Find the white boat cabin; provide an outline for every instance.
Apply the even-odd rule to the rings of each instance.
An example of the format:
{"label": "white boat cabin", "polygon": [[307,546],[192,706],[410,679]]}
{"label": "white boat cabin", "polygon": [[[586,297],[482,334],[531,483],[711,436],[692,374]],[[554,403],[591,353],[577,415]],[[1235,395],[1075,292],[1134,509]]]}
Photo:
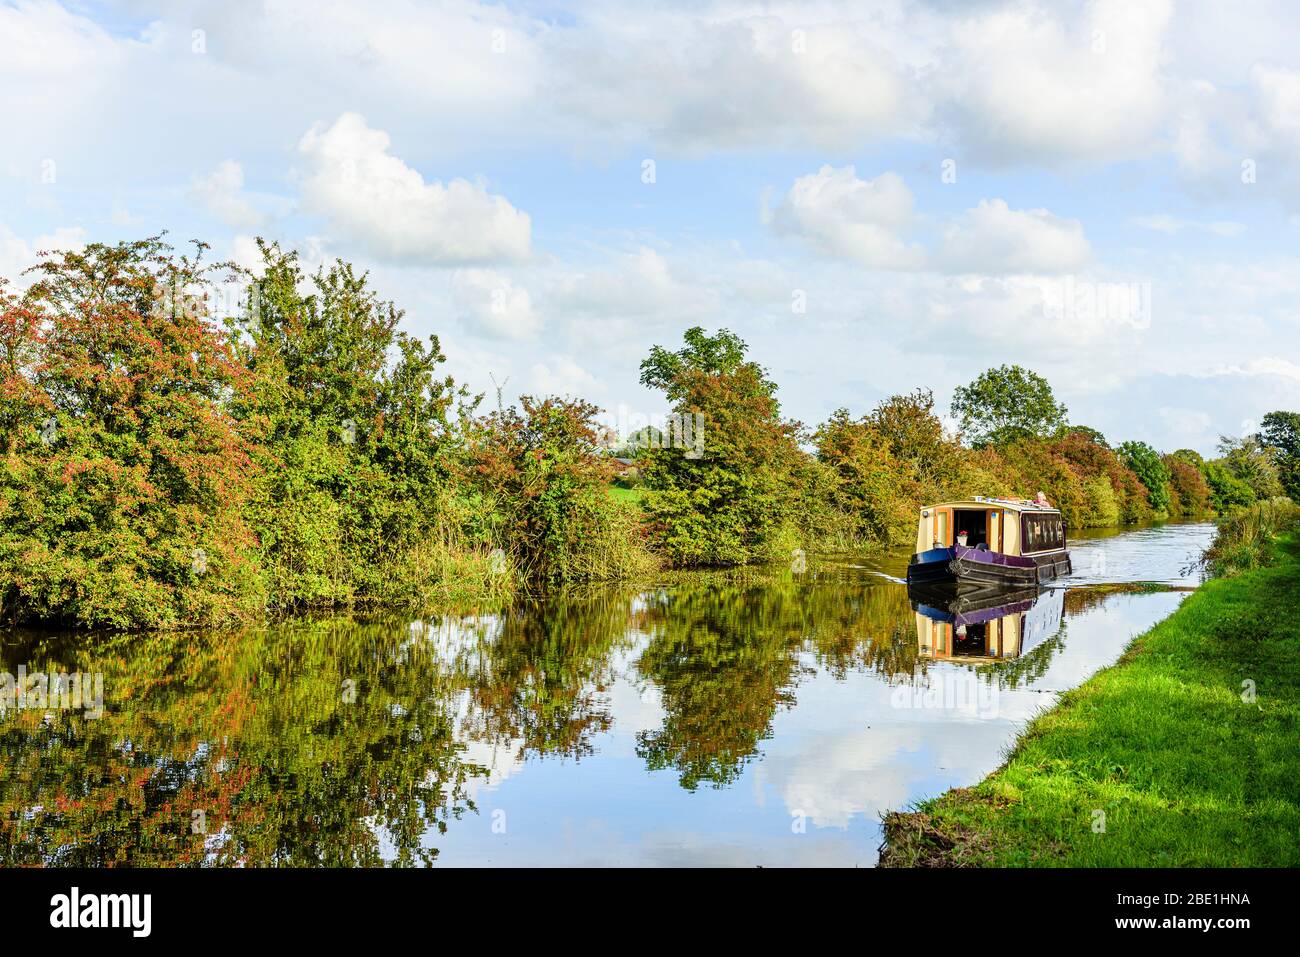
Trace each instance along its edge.
{"label": "white boat cabin", "polygon": [[1066,546],[1065,529],[1061,513],[1044,501],[976,496],[970,499],[927,506],[920,510],[915,551],[919,554],[932,549],[962,544],[972,547],[983,545],[989,550],[1009,555],[1029,556],[1063,550]]}

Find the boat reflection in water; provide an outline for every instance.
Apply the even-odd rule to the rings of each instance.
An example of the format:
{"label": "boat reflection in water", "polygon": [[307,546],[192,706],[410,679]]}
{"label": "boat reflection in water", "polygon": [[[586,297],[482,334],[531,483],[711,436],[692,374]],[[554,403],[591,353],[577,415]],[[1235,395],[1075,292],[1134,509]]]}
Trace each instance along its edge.
{"label": "boat reflection in water", "polygon": [[955,596],[948,592],[913,584],[907,590],[915,615],[919,653],[926,658],[979,665],[1014,659],[1028,652],[1057,633],[1063,620],[1065,590],[1029,588],[1015,590],[995,589],[973,594]]}

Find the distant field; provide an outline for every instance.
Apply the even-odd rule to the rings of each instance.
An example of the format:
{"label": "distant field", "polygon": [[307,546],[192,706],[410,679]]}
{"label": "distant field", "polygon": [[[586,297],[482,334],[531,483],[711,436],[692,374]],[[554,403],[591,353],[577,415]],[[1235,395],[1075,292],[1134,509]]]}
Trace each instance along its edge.
{"label": "distant field", "polygon": [[642,500],[645,494],[643,489],[639,488],[628,488],[612,484],[609,488],[609,495],[616,500],[623,501],[627,501],[639,504]]}

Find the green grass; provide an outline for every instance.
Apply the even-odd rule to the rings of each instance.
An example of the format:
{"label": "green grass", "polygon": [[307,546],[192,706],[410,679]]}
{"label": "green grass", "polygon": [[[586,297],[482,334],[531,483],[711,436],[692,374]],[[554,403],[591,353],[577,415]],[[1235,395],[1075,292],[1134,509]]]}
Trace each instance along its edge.
{"label": "green grass", "polygon": [[625,487],[620,485],[612,484],[609,487],[609,493],[612,498],[618,501],[625,501],[640,505],[646,491],[639,487]]}
{"label": "green grass", "polygon": [[[1118,663],[1094,676],[1030,725],[1002,767],[974,788],[953,790],[906,813],[887,814],[884,866],[1295,866],[1300,863],[1300,538],[1293,534],[1278,539],[1271,565],[1207,582],[1171,616],[1135,641]],[[1242,700],[1245,681],[1254,682],[1255,700]],[[1098,811],[1104,812],[1104,832],[1095,831]]]}

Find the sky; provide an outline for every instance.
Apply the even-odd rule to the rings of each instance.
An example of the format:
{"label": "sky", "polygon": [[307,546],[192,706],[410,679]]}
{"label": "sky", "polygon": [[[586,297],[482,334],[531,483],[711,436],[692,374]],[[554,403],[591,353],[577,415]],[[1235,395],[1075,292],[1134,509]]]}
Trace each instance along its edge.
{"label": "sky", "polygon": [[1063,2],[539,3],[289,0],[72,2],[0,0],[0,274],[19,285],[41,251],[166,233],[179,246],[196,237],[212,244],[212,256],[256,267],[258,235],[299,250],[309,268],[343,257],[369,271],[379,293],[403,307],[408,332],[440,336],[451,374],[477,392],[577,395],[603,407],[608,422],[625,433],[668,412],[661,396],[638,385],[639,364],[653,344],[675,347],[691,325],[734,330],[778,384],[783,413],[814,427],[840,406],[861,415],[889,395],[928,387],[945,413],[953,390],[995,364],[1018,362],[1048,378],[1076,421],[1120,440],[1212,453],[1220,435],[1249,434],[1267,411],[1300,408],[1300,27],[1286,3]]}

